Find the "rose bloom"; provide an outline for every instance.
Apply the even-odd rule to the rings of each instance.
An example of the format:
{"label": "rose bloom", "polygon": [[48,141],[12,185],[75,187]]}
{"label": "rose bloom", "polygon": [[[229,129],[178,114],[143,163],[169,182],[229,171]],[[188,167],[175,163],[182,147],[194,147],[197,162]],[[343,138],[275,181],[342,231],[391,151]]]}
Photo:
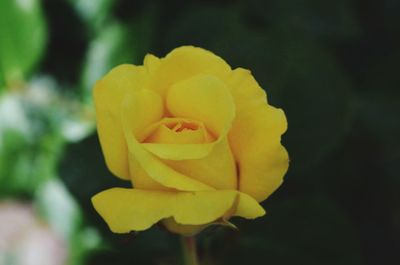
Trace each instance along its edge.
{"label": "rose bloom", "polygon": [[185,235],[194,234],[210,224],[228,224],[229,217],[238,216],[250,219],[262,216],[266,213],[259,203],[264,200],[279,187],[288,168],[288,155],[280,140],[287,127],[284,111],[269,105],[265,93],[248,70],[240,68],[233,69],[221,58],[206,50],[190,46],[185,46],[173,50],[163,59],[149,54],[145,57],[143,66],[127,65],[117,66],[95,85],[94,94],[98,133],[107,166],[114,175],[132,183],[133,188],[112,188],[95,195],[92,199],[95,208],[115,234],[146,230],[156,223],[160,223],[170,231]]}

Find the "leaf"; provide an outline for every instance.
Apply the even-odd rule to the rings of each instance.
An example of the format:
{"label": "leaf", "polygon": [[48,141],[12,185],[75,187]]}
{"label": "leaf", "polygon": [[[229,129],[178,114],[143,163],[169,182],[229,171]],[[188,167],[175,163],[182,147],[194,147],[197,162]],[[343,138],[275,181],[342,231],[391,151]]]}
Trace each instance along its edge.
{"label": "leaf", "polygon": [[39,0],[2,0],[0,3],[0,87],[3,87],[2,81],[8,84],[26,79],[28,75],[32,72],[34,68],[41,58],[46,44],[47,36],[47,30],[41,7]]}

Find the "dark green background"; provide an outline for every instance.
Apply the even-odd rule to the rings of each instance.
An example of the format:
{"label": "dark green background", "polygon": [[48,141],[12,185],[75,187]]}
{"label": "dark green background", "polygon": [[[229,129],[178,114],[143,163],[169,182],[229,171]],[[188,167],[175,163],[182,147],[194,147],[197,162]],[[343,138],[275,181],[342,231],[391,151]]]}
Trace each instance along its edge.
{"label": "dark green background", "polygon": [[[90,8],[81,8],[80,3],[97,1],[42,1],[43,15],[47,23],[48,36],[45,51],[31,73],[52,75],[62,88],[85,104],[90,104],[90,91],[95,78],[121,63],[141,64],[146,52],[162,57],[177,46],[190,44],[208,49],[225,59],[231,66],[249,68],[266,92],[270,103],[285,110],[289,126],[282,143],[288,148],[291,162],[284,184],[263,204],[269,215],[254,221],[234,220],[240,231],[221,229],[207,230],[199,236],[200,254],[204,264],[289,264],[303,265],[338,264],[342,265],[375,264],[400,264],[400,178],[398,166],[400,161],[400,1],[392,0],[373,1],[353,0],[320,1],[316,0],[242,1],[99,1]],[[56,170],[83,211],[83,223],[98,228],[103,238],[101,246],[87,255],[84,264],[95,265],[115,264],[180,264],[179,240],[158,227],[144,233],[125,235],[113,235],[90,205],[90,196],[104,189],[126,184],[112,177],[105,166],[96,133],[78,142],[64,144]],[[30,197],[16,192],[16,197]]]}

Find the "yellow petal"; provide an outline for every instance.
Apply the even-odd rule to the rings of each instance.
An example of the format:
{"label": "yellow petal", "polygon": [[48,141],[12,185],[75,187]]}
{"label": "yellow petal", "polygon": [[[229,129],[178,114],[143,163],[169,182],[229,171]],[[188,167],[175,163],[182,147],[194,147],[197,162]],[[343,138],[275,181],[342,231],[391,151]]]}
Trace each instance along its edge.
{"label": "yellow petal", "polygon": [[230,128],[235,115],[235,105],[231,94],[225,84],[214,76],[201,74],[175,84],[170,89],[168,93],[166,102],[168,110],[173,116],[178,117],[188,118],[204,122],[206,126],[212,134],[223,137]]}
{"label": "yellow petal", "polygon": [[252,197],[242,192],[237,193],[239,194],[238,198],[237,207],[234,214],[232,215],[242,217],[248,219],[254,219],[258,217],[265,215],[265,211],[257,201]]}
{"label": "yellow petal", "polygon": [[104,78],[97,82],[94,88],[94,99],[96,111],[98,132],[100,141],[107,166],[114,175],[124,179],[129,179],[127,148],[120,119],[120,110],[122,101],[126,95],[142,88],[147,80],[147,76],[146,69],[140,66],[128,65],[120,65],[109,72]]}
{"label": "yellow petal", "polygon": [[229,134],[230,143],[236,160],[238,165],[239,183],[239,190],[250,195],[258,201],[262,201],[278,188],[282,182],[288,167],[288,155],[285,149],[280,142],[281,136],[287,128],[287,124],[284,112],[267,104],[265,94],[254,79],[249,72],[242,69],[236,69],[232,75],[232,81],[229,85],[235,100],[237,111],[235,120]]}
{"label": "yellow petal", "polygon": [[206,156],[200,159],[182,160],[164,160],[165,163],[177,171],[183,173],[183,174],[199,181],[219,190],[222,189],[237,189],[237,175],[235,163],[230,147],[226,138],[226,137],[215,145],[211,152]]}
{"label": "yellow petal", "polygon": [[144,59],[144,66],[149,70],[147,71],[151,74],[154,73],[158,69],[161,64],[161,60],[157,57],[151,54],[147,54]]}
{"label": "yellow petal", "polygon": [[267,97],[265,91],[262,89],[254,78],[249,70],[241,68],[238,68],[233,70],[229,76],[224,80],[229,88],[233,96],[235,103],[237,113],[244,111],[245,113],[247,106],[255,106],[262,105],[267,103]]}
{"label": "yellow petal", "polygon": [[212,225],[222,225],[227,226],[231,228],[237,229],[234,224],[227,221],[230,217],[235,216],[242,217],[248,219],[254,219],[263,216],[266,212],[256,200],[250,196],[244,193],[238,192],[234,203],[231,209],[230,209],[220,218],[211,223],[204,225],[193,225],[181,224],[177,222],[172,218],[169,218],[162,220],[162,224],[171,232],[187,236],[191,236],[200,232],[206,228]]}
{"label": "yellow petal", "polygon": [[182,46],[171,51],[166,57],[161,60],[162,61],[150,83],[150,88],[165,96],[170,86],[175,83],[201,73],[206,74],[214,75],[222,78],[228,76],[231,70],[229,65],[221,58],[209,51],[199,48],[191,46]]}
{"label": "yellow petal", "polygon": [[129,152],[129,168],[131,173],[132,171],[131,178],[132,186],[137,189],[156,190],[160,191],[167,190],[174,190],[163,185],[156,181],[151,177],[148,174],[143,168],[137,160],[133,157],[132,153]]}
{"label": "yellow petal", "polygon": [[[131,131],[136,138],[140,134],[143,129],[149,126],[154,123],[158,122],[163,116],[163,104],[162,99],[159,95],[152,91],[147,89],[143,89],[131,95],[128,95],[122,104],[121,109],[121,115],[123,115],[124,108],[123,106],[127,104],[134,104],[134,106],[128,106],[132,108],[132,112],[126,118],[129,123]],[[126,103],[129,101],[131,103]]]}
{"label": "yellow petal", "polygon": [[206,144],[183,144],[185,145],[179,144],[152,144],[146,143],[142,144],[143,148],[160,158],[163,159],[177,160],[177,161],[203,158],[209,154],[214,147],[214,143]]}
{"label": "yellow petal", "polygon": [[96,210],[106,222],[114,233],[126,233],[132,231],[139,231],[146,230],[159,221],[166,218],[173,217],[177,223],[189,225],[201,225],[210,223],[224,215],[230,209],[234,203],[237,195],[237,191],[181,192],[173,192],[151,191],[134,189],[112,188],[96,195],[92,198],[92,202]]}
{"label": "yellow petal", "polygon": [[231,145],[238,163],[239,181],[239,190],[252,196],[259,201],[263,201],[279,187],[283,180],[283,177],[287,170],[289,161],[287,152],[280,142],[280,136],[286,127],[286,123],[285,116],[282,110],[274,108],[270,106],[265,106],[254,111],[247,117],[239,118],[235,123],[230,135]]}
{"label": "yellow petal", "polygon": [[151,123],[150,120],[146,121],[143,117],[147,111],[150,111],[148,106],[158,106],[160,98],[159,95],[154,92],[147,90],[142,90],[134,95],[127,97],[124,102],[122,108],[122,122],[124,130],[125,138],[127,142],[129,150],[132,156],[152,179],[166,187],[186,191],[213,190],[210,186],[188,177],[174,170],[166,165],[158,158],[149,152],[137,141],[135,133],[141,130],[138,128],[145,128],[156,121],[156,115]]}

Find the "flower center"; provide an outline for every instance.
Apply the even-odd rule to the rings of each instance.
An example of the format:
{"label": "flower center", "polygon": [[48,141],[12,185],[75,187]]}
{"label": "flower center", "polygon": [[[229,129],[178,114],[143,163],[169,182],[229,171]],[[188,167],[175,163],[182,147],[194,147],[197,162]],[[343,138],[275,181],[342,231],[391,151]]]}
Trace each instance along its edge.
{"label": "flower center", "polygon": [[196,121],[187,119],[179,118],[165,118],[160,121],[148,127],[142,134],[143,136],[139,140],[143,143],[153,143],[176,144],[198,144],[211,142],[216,139],[205,127],[203,123]]}
{"label": "flower center", "polygon": [[181,132],[187,130],[195,131],[199,129],[199,125],[197,124],[184,121],[177,121],[179,122],[174,122],[167,124],[165,124],[168,128],[175,132]]}

